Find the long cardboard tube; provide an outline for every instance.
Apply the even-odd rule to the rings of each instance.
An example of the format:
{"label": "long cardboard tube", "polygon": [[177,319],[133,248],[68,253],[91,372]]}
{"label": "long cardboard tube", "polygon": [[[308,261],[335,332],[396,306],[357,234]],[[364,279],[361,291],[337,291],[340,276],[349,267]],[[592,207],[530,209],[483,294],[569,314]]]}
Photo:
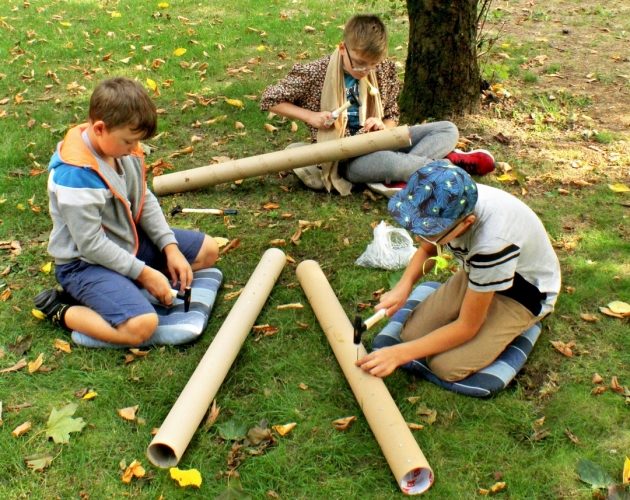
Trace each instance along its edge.
{"label": "long cardboard tube", "polygon": [[400,126],[395,128],[372,132],[334,140],[326,141],[264,154],[181,171],[153,178],[153,191],[157,196],[193,190],[226,182],[312,165],[350,158],[381,150],[399,149],[410,145],[409,126]]}
{"label": "long cardboard tube", "polygon": [[[411,495],[424,493],[432,484],[434,477],[433,472],[382,379],[366,373],[355,365],[357,347],[353,345],[353,327],[317,262],[308,259],[299,264],[296,271],[300,283],[330,344],[346,378],[387,461],[403,493]],[[366,355],[365,349],[361,344],[359,354]]]}
{"label": "long cardboard tube", "polygon": [[164,468],[177,465],[209,406],[215,396],[253,325],[284,266],[286,262],[286,255],[278,248],[270,248],[264,254],[212,342],[147,449],[147,457],[154,465]]}

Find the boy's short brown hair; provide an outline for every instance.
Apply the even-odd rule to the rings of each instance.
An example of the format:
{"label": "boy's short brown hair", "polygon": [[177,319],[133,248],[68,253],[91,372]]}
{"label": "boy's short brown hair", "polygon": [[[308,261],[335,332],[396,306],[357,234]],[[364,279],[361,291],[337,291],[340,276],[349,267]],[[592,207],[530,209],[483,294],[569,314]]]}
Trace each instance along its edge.
{"label": "boy's short brown hair", "polygon": [[363,55],[376,59],[383,58],[387,55],[388,38],[386,28],[384,24],[378,16],[374,15],[355,15],[345,24],[344,31],[344,43],[352,50],[359,52]]}
{"label": "boy's short brown hair", "polygon": [[101,81],[91,95],[89,107],[89,118],[91,122],[102,120],[109,130],[127,126],[134,132],[140,131],[144,133],[143,139],[151,138],[155,133],[157,128],[157,115],[156,108],[150,97],[142,85],[127,78],[118,77]]}

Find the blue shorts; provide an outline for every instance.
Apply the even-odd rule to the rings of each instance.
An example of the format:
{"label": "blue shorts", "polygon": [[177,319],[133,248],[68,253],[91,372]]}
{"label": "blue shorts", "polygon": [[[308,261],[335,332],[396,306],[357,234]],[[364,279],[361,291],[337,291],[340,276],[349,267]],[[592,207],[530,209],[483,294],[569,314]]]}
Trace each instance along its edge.
{"label": "blue shorts", "polygon": [[[62,288],[79,302],[100,314],[104,319],[115,327],[134,317],[144,314],[156,312],[154,308],[133,280],[114,271],[99,265],[91,264],[79,259],[70,263],[56,266],[55,271],[56,277]],[[202,232],[173,229],[180,250],[189,262],[194,262],[201,248],[205,236]],[[136,257],[151,267],[164,272],[166,268],[166,260],[164,255],[148,238],[143,232],[139,230],[140,245]]]}

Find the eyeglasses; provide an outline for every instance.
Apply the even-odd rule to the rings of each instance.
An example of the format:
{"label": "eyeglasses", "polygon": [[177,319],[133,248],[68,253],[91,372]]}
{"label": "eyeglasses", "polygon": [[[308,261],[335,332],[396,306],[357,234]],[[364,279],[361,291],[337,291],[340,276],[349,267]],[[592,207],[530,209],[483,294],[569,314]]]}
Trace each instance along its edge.
{"label": "eyeglasses", "polygon": [[379,63],[371,64],[369,65],[364,63],[364,65],[360,66],[355,66],[355,65],[350,54],[350,51],[348,47],[344,45],[345,47],[345,53],[347,54],[351,69],[356,72],[358,73],[362,73],[367,72],[375,68],[380,62]]}

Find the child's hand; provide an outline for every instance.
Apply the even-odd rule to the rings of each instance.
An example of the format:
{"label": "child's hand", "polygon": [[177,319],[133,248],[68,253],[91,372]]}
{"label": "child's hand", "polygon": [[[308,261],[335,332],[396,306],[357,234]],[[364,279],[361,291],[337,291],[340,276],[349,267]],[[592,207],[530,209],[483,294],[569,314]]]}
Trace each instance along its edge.
{"label": "child's hand", "polygon": [[167,306],[172,304],[173,299],[170,286],[166,276],[160,272],[146,265],[136,280],[152,295],[162,303]]}
{"label": "child's hand", "polygon": [[335,120],[333,117],[332,112],[328,111],[323,111],[321,112],[311,112],[308,117],[306,123],[312,127],[317,129],[324,128],[329,128],[333,126]]}
{"label": "child's hand", "polygon": [[372,375],[383,378],[389,375],[399,366],[405,363],[405,359],[400,356],[400,344],[395,346],[385,347],[371,353],[356,361],[354,364]]}
{"label": "child's hand", "polygon": [[384,130],[386,127],[382,120],[378,118],[374,117],[370,117],[366,119],[363,129],[366,132],[368,132],[380,130]]}
{"label": "child's hand", "polygon": [[379,304],[375,308],[376,311],[383,309],[387,309],[387,316],[390,317],[405,304],[411,292],[411,288],[407,288],[399,282],[393,289],[381,295]]}
{"label": "child's hand", "polygon": [[179,280],[180,286],[180,292],[183,292],[186,287],[191,286],[193,278],[193,272],[190,264],[175,244],[165,246],[164,250],[169,274],[171,278],[172,285],[175,286]]}

